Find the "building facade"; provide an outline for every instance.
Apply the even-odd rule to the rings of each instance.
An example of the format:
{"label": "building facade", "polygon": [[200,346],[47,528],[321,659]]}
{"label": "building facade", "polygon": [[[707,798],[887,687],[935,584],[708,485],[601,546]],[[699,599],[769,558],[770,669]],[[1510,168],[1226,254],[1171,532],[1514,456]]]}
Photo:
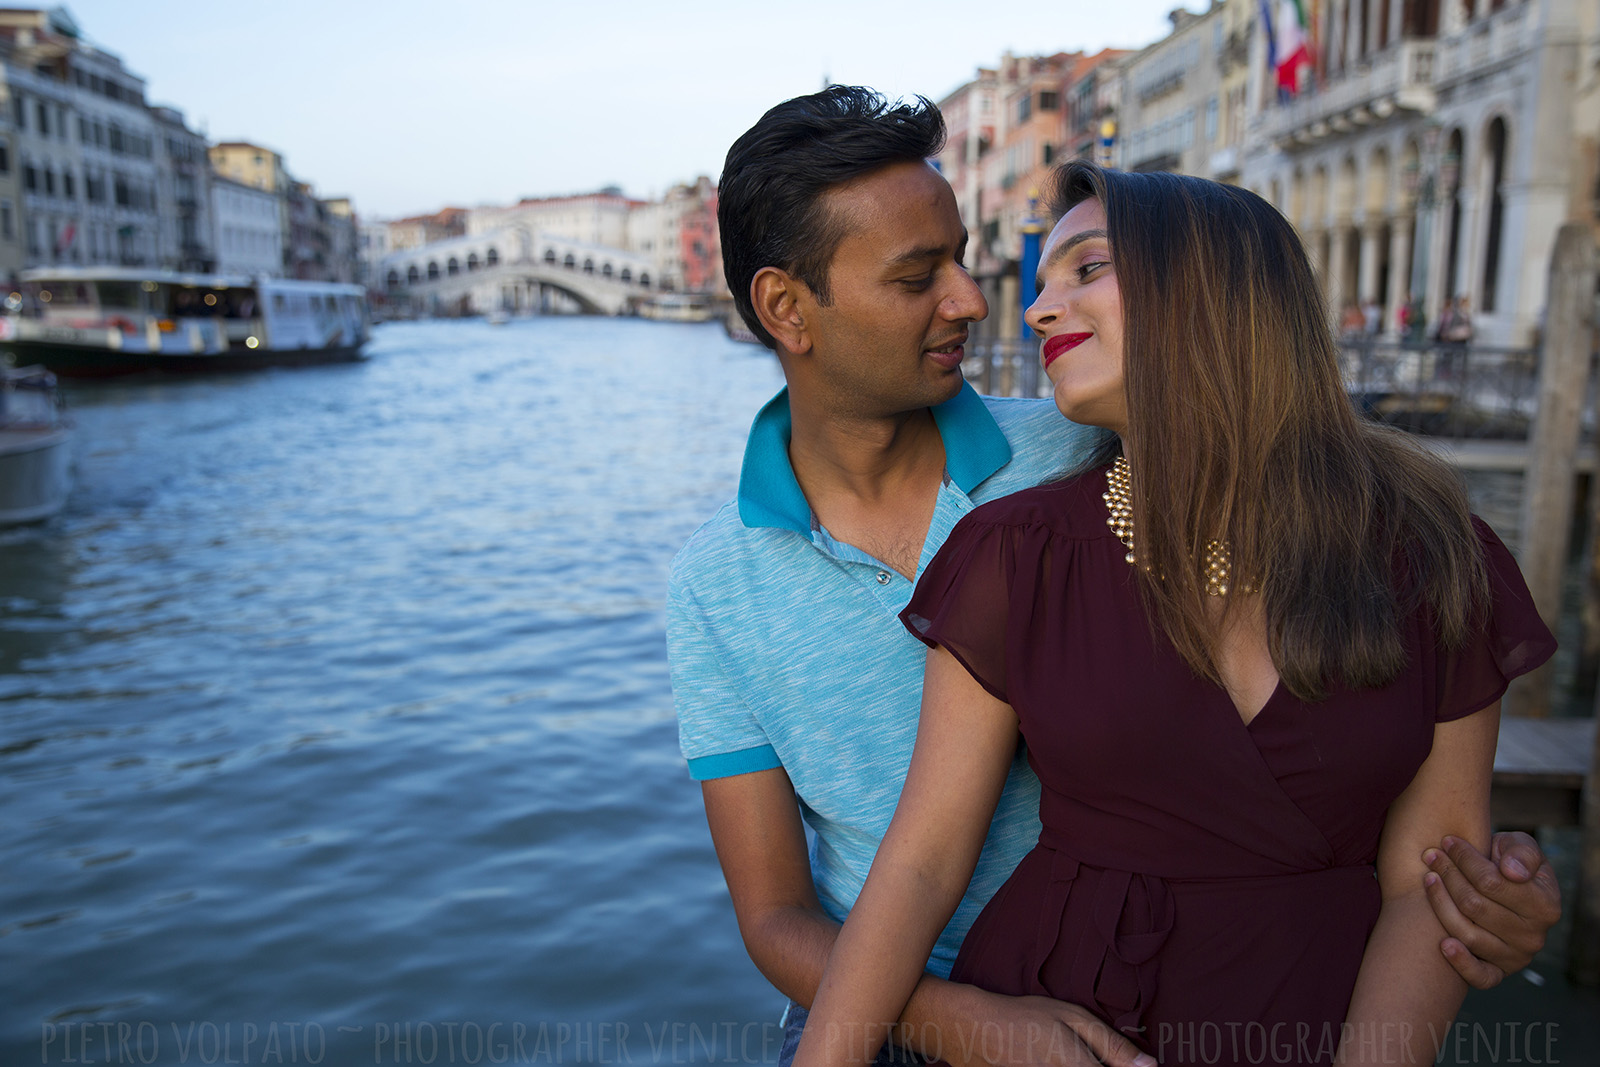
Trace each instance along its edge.
{"label": "building facade", "polygon": [[181,112],[171,106],[151,109],[156,124],[157,180],[157,210],[160,262],[162,266],[179,271],[208,272],[216,269],[215,228],[212,213],[211,173],[205,137],[189,129]]}
{"label": "building facade", "polygon": [[118,57],[86,45],[64,9],[45,10],[0,9],[0,30],[22,188],[24,259],[28,266],[64,263],[107,263],[155,267],[162,264],[156,120],[145,102],[144,79],[126,70]]}
{"label": "building facade", "polygon": [[1593,0],[1471,0],[1460,4],[1426,0],[1401,5],[1375,0],[1331,0],[1317,29],[1319,75],[1293,99],[1266,99],[1252,126],[1241,181],[1273,202],[1296,224],[1323,273],[1331,306],[1379,304],[1387,331],[1399,330],[1401,308],[1434,324],[1447,301],[1465,299],[1472,312],[1476,341],[1525,346],[1539,339],[1554,235],[1562,223],[1584,213],[1585,185],[1594,180],[1594,131],[1583,146],[1577,118],[1583,83],[1595,79],[1595,70],[1579,71],[1585,21],[1594,22]]}
{"label": "building facade", "polygon": [[216,270],[221,273],[282,277],[283,273],[282,251],[285,241],[277,196],[266,190],[216,174],[211,180],[212,216],[214,221]]}

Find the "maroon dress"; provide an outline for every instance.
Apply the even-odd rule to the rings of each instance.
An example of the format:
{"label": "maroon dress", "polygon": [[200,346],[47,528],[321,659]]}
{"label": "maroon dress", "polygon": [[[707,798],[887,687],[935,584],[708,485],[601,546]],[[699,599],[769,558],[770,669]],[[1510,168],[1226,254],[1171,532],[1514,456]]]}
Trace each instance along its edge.
{"label": "maroon dress", "polygon": [[1435,722],[1463,717],[1495,703],[1511,678],[1539,666],[1555,649],[1512,558],[1488,526],[1475,519],[1494,591],[1491,617],[1462,649],[1443,652],[1420,610],[1404,629],[1410,667],[1382,690],[1334,690],[1322,702],[1303,703],[1280,685],[1247,726],[1224,689],[1196,675],[1147,617],[1125,549],[1106,526],[1105,471],[984,504],[960,523],[927,569],[902,618],[915,635],[949,650],[990,693],[1014,706],[1041,789],[1039,842],[975,921],[951,977],[1008,995],[1042,994],[1085,1006],[1134,1039],[1162,1063],[1330,1063],[1380,900],[1374,865],[1385,814],[1430,752]]}

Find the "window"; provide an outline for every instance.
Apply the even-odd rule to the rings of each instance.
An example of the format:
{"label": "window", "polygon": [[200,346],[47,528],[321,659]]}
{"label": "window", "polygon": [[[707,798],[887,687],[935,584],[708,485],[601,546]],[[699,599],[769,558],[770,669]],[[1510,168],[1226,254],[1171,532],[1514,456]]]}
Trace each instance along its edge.
{"label": "window", "polygon": [[493,268],[499,264],[499,255],[497,251],[494,247],[490,247],[487,251],[486,256],[486,267]]}
{"label": "window", "polygon": [[0,174],[10,173],[9,146],[8,141],[0,140]]}
{"label": "window", "polygon": [[1213,96],[1207,101],[1205,115],[1205,139],[1209,142],[1216,141],[1219,111],[1218,97]]}
{"label": "window", "polygon": [[43,167],[43,184],[46,195],[55,196],[55,175],[53,169],[48,164]]}
{"label": "window", "polygon": [[48,136],[50,132],[49,125],[49,112],[43,100],[36,102],[36,124],[39,131],[43,136]]}
{"label": "window", "polygon": [[1039,102],[1038,106],[1040,111],[1056,111],[1059,107],[1059,94],[1054,91],[1042,91],[1039,95]]}
{"label": "window", "polygon": [[1043,145],[1041,162],[1043,166],[1049,167],[1054,161],[1056,153],[1056,146],[1047,142]]}
{"label": "window", "polygon": [[76,193],[74,177],[70,169],[64,169],[62,175],[62,184],[63,196],[69,199],[76,199]]}
{"label": "window", "polygon": [[13,207],[10,199],[0,199],[0,238],[7,240],[13,240],[15,236]]}
{"label": "window", "polygon": [[1031,117],[1032,109],[1032,96],[1029,94],[1022,96],[1018,102],[1018,122],[1025,122]]}
{"label": "window", "polygon": [[12,97],[14,122],[18,129],[26,129],[26,123],[25,118],[26,112],[24,99],[22,93],[17,93]]}

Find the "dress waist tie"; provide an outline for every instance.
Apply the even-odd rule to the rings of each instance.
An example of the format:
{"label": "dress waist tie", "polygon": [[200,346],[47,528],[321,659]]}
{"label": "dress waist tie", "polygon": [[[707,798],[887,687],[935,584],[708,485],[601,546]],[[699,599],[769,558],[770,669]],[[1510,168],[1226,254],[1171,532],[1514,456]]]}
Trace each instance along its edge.
{"label": "dress waist tie", "polygon": [[[1121,1032],[1137,1040],[1143,1036],[1142,1017],[1156,994],[1157,963],[1154,959],[1172,930],[1176,910],[1167,884],[1157,876],[1090,866],[1053,847],[1051,872],[1036,943],[1041,949],[1030,970],[1037,994],[1055,996],[1094,1010]],[[1090,894],[1089,898],[1072,900],[1074,913],[1087,906],[1090,922],[1077,922],[1077,944],[1062,944],[1063,920],[1075,883],[1079,892]],[[1067,989],[1060,987],[1065,976]]]}

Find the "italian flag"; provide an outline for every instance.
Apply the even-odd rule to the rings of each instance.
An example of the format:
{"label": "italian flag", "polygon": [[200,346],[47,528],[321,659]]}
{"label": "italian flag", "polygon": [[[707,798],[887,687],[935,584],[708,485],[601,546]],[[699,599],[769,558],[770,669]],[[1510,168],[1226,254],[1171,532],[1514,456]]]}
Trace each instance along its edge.
{"label": "italian flag", "polygon": [[1311,63],[1309,20],[1305,0],[1274,0],[1276,7],[1276,17],[1266,20],[1269,31],[1269,62],[1274,66],[1278,88],[1292,94],[1298,90],[1300,68]]}

